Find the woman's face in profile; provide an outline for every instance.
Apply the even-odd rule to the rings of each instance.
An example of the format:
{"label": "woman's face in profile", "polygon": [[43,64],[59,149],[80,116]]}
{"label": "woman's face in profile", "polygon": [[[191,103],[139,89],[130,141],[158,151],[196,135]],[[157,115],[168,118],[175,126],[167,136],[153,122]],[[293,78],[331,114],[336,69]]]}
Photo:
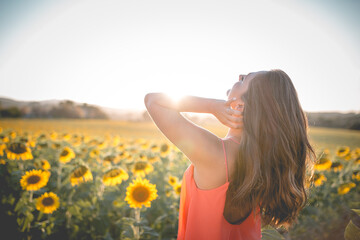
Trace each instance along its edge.
{"label": "woman's face in profile", "polygon": [[264,73],[267,71],[261,71],[257,72],[252,72],[248,74],[240,74],[239,76],[239,80],[234,84],[232,88],[227,91],[228,100],[236,97],[236,101],[232,102],[231,107],[234,109],[239,109],[243,106],[244,102],[243,103],[242,97],[246,92],[248,88],[250,81],[255,78],[258,74]]}

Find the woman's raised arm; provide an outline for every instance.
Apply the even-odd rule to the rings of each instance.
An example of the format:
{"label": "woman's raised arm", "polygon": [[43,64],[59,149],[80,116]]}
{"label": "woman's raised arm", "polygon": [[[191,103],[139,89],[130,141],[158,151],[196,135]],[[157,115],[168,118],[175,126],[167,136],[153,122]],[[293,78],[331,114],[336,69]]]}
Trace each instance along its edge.
{"label": "woman's raised arm", "polygon": [[193,96],[185,96],[177,102],[164,93],[150,93],[145,96],[144,101],[147,109],[152,119],[163,134],[187,156],[194,164],[205,165],[211,165],[211,161],[222,151],[222,147],[217,136],[205,129],[193,123],[181,115],[180,112],[185,112],[208,113],[212,114],[220,120],[224,124],[236,128],[241,127],[241,123],[240,112],[232,109],[229,107],[232,100],[227,101]]}

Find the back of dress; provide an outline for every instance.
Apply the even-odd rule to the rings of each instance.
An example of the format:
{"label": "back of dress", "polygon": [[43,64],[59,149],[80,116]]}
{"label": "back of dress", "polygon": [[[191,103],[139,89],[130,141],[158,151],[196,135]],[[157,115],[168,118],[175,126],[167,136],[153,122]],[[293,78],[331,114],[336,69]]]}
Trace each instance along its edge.
{"label": "back of dress", "polygon": [[[225,148],[223,140],[221,139],[225,156],[226,174],[226,183],[214,189],[208,190],[203,190],[198,188],[193,177],[194,169],[194,165],[192,164],[188,167],[183,176],[180,200],[179,218],[178,235],[177,239],[180,240],[184,239],[189,240],[203,240],[201,239],[212,240],[234,239],[241,240],[256,240],[261,239],[261,220],[258,214],[255,219],[253,211],[246,220],[239,225],[233,225],[226,221],[223,215],[226,197],[226,192],[229,186],[227,161]],[[260,212],[258,208],[256,212]]]}

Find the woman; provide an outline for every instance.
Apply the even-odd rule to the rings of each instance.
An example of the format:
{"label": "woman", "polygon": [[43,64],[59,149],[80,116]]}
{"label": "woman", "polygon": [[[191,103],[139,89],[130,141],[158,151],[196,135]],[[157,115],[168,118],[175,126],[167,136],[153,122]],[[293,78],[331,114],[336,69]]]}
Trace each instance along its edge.
{"label": "woman", "polygon": [[[152,119],[165,136],[187,156],[192,163],[183,175],[179,214],[178,239],[261,239],[261,225],[272,225],[276,227],[282,225],[290,226],[306,203],[308,193],[306,188],[312,175],[312,166],[315,155],[307,137],[307,120],[298,100],[296,91],[288,75],[280,70],[254,72],[246,75],[240,75],[238,80],[228,92],[228,101],[188,96],[176,102],[163,93],[150,93],[145,96],[145,104]],[[229,127],[228,133],[223,139],[192,123],[182,116],[180,112],[212,113],[221,123]]]}

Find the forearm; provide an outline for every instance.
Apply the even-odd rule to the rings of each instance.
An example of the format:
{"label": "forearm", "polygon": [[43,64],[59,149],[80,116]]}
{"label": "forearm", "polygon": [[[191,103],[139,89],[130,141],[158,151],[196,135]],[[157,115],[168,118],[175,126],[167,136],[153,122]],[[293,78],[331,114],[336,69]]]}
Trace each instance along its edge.
{"label": "forearm", "polygon": [[167,95],[163,93],[150,93],[145,96],[144,102],[148,108],[151,104],[157,104],[164,107],[175,110],[179,112],[187,112],[204,113],[208,113],[213,114],[213,108],[214,102],[219,101],[216,99],[206,98],[194,96],[185,96],[180,99],[176,101]]}

